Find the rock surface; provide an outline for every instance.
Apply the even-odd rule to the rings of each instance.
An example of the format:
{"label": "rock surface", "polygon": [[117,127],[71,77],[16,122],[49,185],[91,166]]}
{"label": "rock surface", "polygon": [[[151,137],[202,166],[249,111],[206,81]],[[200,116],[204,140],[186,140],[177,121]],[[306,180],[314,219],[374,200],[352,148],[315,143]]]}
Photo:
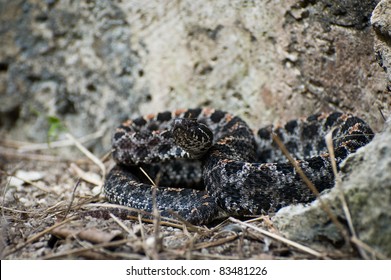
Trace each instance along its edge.
{"label": "rock surface", "polygon": [[373,52],[374,34],[369,19],[377,1],[307,1],[289,0],[280,5],[272,1],[148,1],[148,4],[138,1],[58,1],[17,0],[0,2],[0,40],[2,44],[0,51],[0,132],[3,138],[45,143],[50,125],[50,117],[54,116],[64,123],[70,132],[78,137],[106,128],[104,137],[88,144],[90,148],[99,153],[109,150],[111,133],[120,120],[142,114],[181,107],[209,106],[227,110],[242,116],[255,128],[267,122],[282,121],[319,111],[339,109],[357,112],[379,130],[381,126],[377,105],[387,114],[390,108],[390,94],[386,93],[386,75],[376,62]]}
{"label": "rock surface", "polygon": [[391,91],[391,0],[383,0],[378,4],[373,12],[371,19],[372,26],[376,33],[375,46],[376,56],[380,65],[384,70],[387,74],[388,84],[388,91]]}
{"label": "rock surface", "polygon": [[[372,143],[361,149],[354,155],[347,159],[342,169],[344,173],[342,185],[352,218],[355,229],[360,239],[385,256],[391,259],[391,122],[390,117],[382,132],[376,135]],[[311,243],[314,247],[345,248],[350,248],[344,241],[342,236],[321,208],[318,200],[308,207],[301,205],[287,207],[278,212],[273,220],[278,229],[289,238],[300,242]],[[371,21],[373,28],[376,32],[375,47],[377,59],[387,75],[389,91],[391,87],[391,0],[380,1],[372,15]],[[340,202],[339,189],[335,188],[321,198],[334,210],[340,221],[346,221]]]}
{"label": "rock surface", "polygon": [[[391,130],[391,117],[382,133],[377,134],[372,142],[361,149],[355,154],[347,158],[342,168],[342,182],[341,187],[345,196],[355,230],[359,239],[386,257],[391,258]],[[300,205],[292,206],[281,209],[273,218],[274,225],[286,236],[290,239],[317,247],[348,249],[341,234],[322,209],[318,200],[307,207]],[[346,218],[343,212],[339,196],[339,188],[333,188],[330,192],[322,196],[322,200],[330,206],[339,221],[346,223]]]}

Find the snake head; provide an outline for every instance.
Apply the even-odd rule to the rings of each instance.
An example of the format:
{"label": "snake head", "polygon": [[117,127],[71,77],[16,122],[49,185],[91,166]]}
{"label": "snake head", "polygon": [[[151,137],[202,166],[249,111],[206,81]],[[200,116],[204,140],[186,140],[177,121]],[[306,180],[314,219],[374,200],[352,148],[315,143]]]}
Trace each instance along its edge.
{"label": "snake head", "polygon": [[174,139],[175,144],[177,145],[187,152],[191,158],[199,159],[206,153],[213,143],[213,134],[211,130],[204,124],[199,122],[195,119],[183,118],[177,118],[173,121],[172,132]]}

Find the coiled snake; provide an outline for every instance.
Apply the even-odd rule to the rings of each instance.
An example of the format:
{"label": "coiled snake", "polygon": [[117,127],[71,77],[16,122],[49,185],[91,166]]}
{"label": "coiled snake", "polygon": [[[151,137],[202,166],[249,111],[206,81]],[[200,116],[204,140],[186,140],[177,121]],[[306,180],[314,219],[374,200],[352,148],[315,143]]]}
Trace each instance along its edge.
{"label": "coiled snake", "polygon": [[141,171],[139,167],[143,168],[158,185],[156,192],[156,205],[162,216],[172,216],[172,211],[194,224],[208,223],[219,217],[255,215],[272,212],[293,203],[306,203],[312,201],[315,197],[302,180],[280,150],[272,140],[272,133],[276,134],[283,142],[300,167],[320,192],[334,186],[334,177],[324,137],[332,128],[333,141],[336,161],[338,165],[351,153],[370,142],[374,133],[364,121],[349,114],[335,113],[313,115],[305,119],[292,120],[281,126],[268,126],[260,129],[255,135],[245,122],[238,117],[223,111],[201,108],[164,112],[127,121],[118,127],[113,138],[113,156],[117,164],[108,174],[104,187],[105,195],[110,202],[152,212],[152,184]]}

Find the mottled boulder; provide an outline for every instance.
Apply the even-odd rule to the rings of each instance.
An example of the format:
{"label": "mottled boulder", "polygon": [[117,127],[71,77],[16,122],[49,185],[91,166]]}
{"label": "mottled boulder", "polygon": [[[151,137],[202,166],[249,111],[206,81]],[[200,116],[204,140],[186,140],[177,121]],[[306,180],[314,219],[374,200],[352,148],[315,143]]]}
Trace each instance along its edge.
{"label": "mottled boulder", "polygon": [[373,12],[371,19],[372,26],[376,33],[375,45],[374,45],[376,56],[381,67],[383,68],[387,75],[388,85],[388,91],[391,92],[391,0],[383,0],[378,4]]}
{"label": "mottled boulder", "polygon": [[[391,259],[391,117],[382,133],[377,134],[372,142],[351,156],[347,158],[342,167],[342,181],[341,188],[345,196],[355,230],[360,240],[387,257]],[[332,250],[336,248],[343,250],[350,249],[340,232],[321,208],[319,201],[315,201],[310,206],[299,205],[286,207],[280,210],[273,219],[274,224],[287,238],[318,248],[326,248]],[[322,200],[330,206],[339,221],[346,225],[347,220],[342,209],[339,188],[334,188],[322,196]]]}
{"label": "mottled boulder", "polygon": [[[282,5],[272,1],[147,1],[59,1],[16,0],[0,2],[0,114],[0,132],[3,138],[45,143],[50,125],[49,118],[54,115],[65,124],[70,132],[78,137],[106,128],[104,137],[85,144],[98,153],[109,150],[112,131],[120,120],[142,114],[181,107],[209,106],[227,110],[242,116],[255,128],[267,122],[282,121],[320,111],[335,110],[355,111],[378,129],[382,126],[376,106],[380,106],[385,114],[389,112],[391,95],[386,93],[386,75],[376,62],[373,50],[375,33],[371,28],[369,19],[377,1],[308,1],[288,0]],[[73,157],[72,152],[65,155]]]}

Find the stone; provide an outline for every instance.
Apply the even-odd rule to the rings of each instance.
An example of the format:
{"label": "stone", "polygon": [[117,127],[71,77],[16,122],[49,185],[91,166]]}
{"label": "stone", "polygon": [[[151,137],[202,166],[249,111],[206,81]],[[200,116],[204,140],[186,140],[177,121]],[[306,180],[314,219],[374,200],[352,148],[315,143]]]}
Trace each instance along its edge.
{"label": "stone", "polygon": [[[129,117],[182,107],[208,106],[226,110],[241,116],[255,129],[269,123],[281,122],[320,111],[341,110],[357,113],[377,129],[381,127],[378,111],[372,104],[378,104],[386,115],[390,109],[390,95],[386,93],[386,75],[376,61],[373,50],[375,32],[371,28],[369,18],[377,2],[368,0],[320,1],[288,0],[282,5],[272,1],[197,1],[185,0],[180,2],[164,1],[150,1],[146,4],[139,1],[54,1],[17,0],[0,2],[0,39],[2,46],[0,53],[0,133],[5,139],[35,142],[47,142],[51,116],[58,118],[72,135],[79,138],[105,128],[104,136],[86,144],[92,151],[101,154],[110,149],[111,135],[119,122]],[[80,151],[56,150],[67,157],[73,158]]]}
{"label": "stone", "polygon": [[[382,132],[376,135],[373,141],[347,158],[342,166],[342,182],[340,187],[346,199],[355,230],[359,239],[384,256],[391,258],[391,117]],[[322,209],[318,200],[308,205],[301,205],[289,206],[282,209],[272,218],[273,223],[284,236],[295,241],[304,243],[315,248],[332,250],[334,249],[347,250],[351,248],[348,244],[344,243],[344,238]],[[320,198],[332,209],[338,220],[346,225],[346,218],[343,212],[340,200],[340,189],[335,187]],[[368,255],[373,258],[377,256]]]}
{"label": "stone", "polygon": [[391,0],[381,0],[378,4],[373,12],[371,19],[372,26],[376,33],[376,36],[374,48],[379,65],[383,68],[387,75],[388,83],[388,90],[391,91]]}

